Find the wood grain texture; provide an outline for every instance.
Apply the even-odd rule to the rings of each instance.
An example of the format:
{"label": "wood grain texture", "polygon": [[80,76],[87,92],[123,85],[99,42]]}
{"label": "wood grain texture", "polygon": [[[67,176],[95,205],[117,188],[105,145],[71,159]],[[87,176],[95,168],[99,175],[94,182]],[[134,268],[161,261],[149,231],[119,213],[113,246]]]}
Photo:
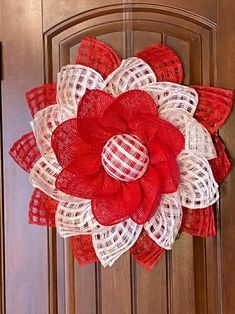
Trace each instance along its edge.
{"label": "wood grain texture", "polygon": [[2,1],[2,31],[4,67],[2,87],[2,95],[3,105],[2,109],[3,131],[3,141],[4,149],[3,153],[4,175],[4,213],[5,235],[5,275],[6,279],[5,294],[6,313],[36,313],[48,313],[48,279],[47,256],[47,230],[36,226],[29,225],[27,214],[29,201],[32,188],[28,181],[28,175],[21,170],[8,155],[9,148],[22,134],[29,131],[29,122],[31,118],[24,97],[25,91],[43,83],[43,58],[41,1],[34,1],[24,0],[19,2],[11,1]]}
{"label": "wood grain texture", "polygon": [[[235,196],[234,190],[235,182],[235,168],[233,166],[231,171],[221,187],[220,214],[220,232],[219,234],[221,238],[221,267],[219,271],[221,274],[221,286],[220,295],[222,295],[222,306],[221,313],[230,314],[234,313],[235,283],[235,267],[234,269],[235,251],[234,245],[235,231],[234,225],[235,219],[235,210],[234,212]],[[219,86],[235,90],[235,64],[234,60],[235,40],[235,22],[234,18],[235,14],[235,6],[233,1],[224,0],[222,1],[218,1],[218,86]],[[220,133],[227,147],[231,159],[234,164],[235,156],[235,125],[234,127],[235,112],[234,107],[232,113]]]}

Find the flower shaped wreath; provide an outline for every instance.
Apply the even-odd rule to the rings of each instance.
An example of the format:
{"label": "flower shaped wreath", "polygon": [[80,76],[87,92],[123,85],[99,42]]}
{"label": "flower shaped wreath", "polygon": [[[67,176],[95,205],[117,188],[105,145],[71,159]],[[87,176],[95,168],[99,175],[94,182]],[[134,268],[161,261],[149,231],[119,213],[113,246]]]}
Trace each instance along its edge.
{"label": "flower shaped wreath", "polygon": [[180,231],[199,236],[215,236],[215,225],[212,205],[219,199],[218,186],[230,169],[230,163],[226,155],[223,144],[216,132],[225,121],[232,107],[232,91],[206,86],[193,86],[189,87],[181,85],[183,78],[182,66],[178,57],[171,49],[159,43],[153,44],[136,55],[121,62],[115,52],[105,44],[95,39],[87,37],[81,41],[76,64],[64,66],[58,75],[57,85],[47,84],[29,91],[26,96],[33,118],[31,125],[33,131],[25,135],[14,144],[10,151],[11,155],[21,167],[30,173],[30,180],[35,189],[30,202],[29,217],[30,223],[55,227],[62,238],[70,237],[74,254],[81,265],[100,260],[104,266],[111,265],[128,249],[136,260],[150,271],[165,251],[171,249]]}

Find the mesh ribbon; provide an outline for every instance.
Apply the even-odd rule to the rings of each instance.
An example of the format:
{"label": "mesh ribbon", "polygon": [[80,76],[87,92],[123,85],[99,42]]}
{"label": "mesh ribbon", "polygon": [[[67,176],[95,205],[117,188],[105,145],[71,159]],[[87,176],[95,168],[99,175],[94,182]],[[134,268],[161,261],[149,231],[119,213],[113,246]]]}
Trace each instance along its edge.
{"label": "mesh ribbon", "polygon": [[136,137],[128,134],[120,134],[111,138],[105,145],[103,149],[102,156],[102,163],[106,172],[116,179],[128,182],[141,178],[146,171],[148,166],[149,160],[148,153],[147,149],[143,143],[139,141]]}
{"label": "mesh ribbon", "polygon": [[192,88],[185,86],[176,84],[169,82],[157,82],[144,87],[143,89],[151,95],[154,99],[158,107],[160,113],[167,109],[180,109],[185,111],[189,114],[193,116],[198,104],[198,96],[196,91]]}
{"label": "mesh ribbon", "polygon": [[52,146],[51,141],[52,134],[53,132],[57,127],[62,122],[61,119],[60,109],[58,105],[52,105],[40,111],[36,114],[35,115],[33,121],[31,122],[31,126],[34,132],[36,138],[37,144],[42,156],[46,157],[48,159],[56,159]]}
{"label": "mesh ribbon", "polygon": [[179,229],[181,224],[182,216],[182,210],[178,193],[175,193],[162,195],[161,201],[159,206],[157,210],[150,220],[144,225],[144,228],[148,234],[154,241],[157,244],[161,247],[165,249],[171,249],[173,245],[178,234]]}
{"label": "mesh ribbon", "polygon": [[121,62],[114,50],[110,47],[102,42],[93,38],[87,37],[82,39],[79,47],[78,52],[76,63],[81,64],[94,69],[101,74],[104,79],[119,66]]}
{"label": "mesh ribbon", "polygon": [[56,161],[50,162],[42,156],[34,165],[30,173],[30,174],[29,178],[32,185],[36,188],[38,188],[51,197],[56,200],[61,201],[75,202],[80,201],[80,199],[76,197],[66,194],[57,189],[55,185],[56,179],[61,170],[61,168],[57,162]]}
{"label": "mesh ribbon", "polygon": [[68,65],[63,67],[58,74],[57,83],[57,102],[60,108],[62,119],[63,121],[77,116],[77,112],[78,104],[81,98],[85,93],[88,88],[89,90],[96,89],[103,89],[103,80],[99,73],[92,69],[81,65]]}
{"label": "mesh ribbon", "polygon": [[98,261],[98,259],[94,250],[92,243],[92,239],[90,235],[78,235],[80,236],[71,237],[71,244],[73,253],[76,259],[80,265],[84,265]]}
{"label": "mesh ribbon", "polygon": [[48,84],[46,84],[35,88],[31,90],[26,93],[26,99],[28,103],[29,108],[33,117],[39,111],[51,105],[56,104],[56,84],[52,83]]}
{"label": "mesh ribbon", "polygon": [[207,86],[192,86],[197,92],[199,97],[199,101],[197,109],[195,113],[195,116],[199,122],[203,124],[207,128],[210,133],[214,133],[223,125],[231,111],[233,98],[233,91],[229,90],[218,88]]}
{"label": "mesh ribbon", "polygon": [[164,253],[165,251],[164,249],[159,246],[150,238],[146,232],[147,231],[142,231],[141,235],[140,236],[133,247],[130,250],[131,253],[135,260],[148,271],[151,271],[156,264]]}
{"label": "mesh ribbon", "polygon": [[59,234],[64,238],[76,235],[98,233],[103,230],[107,228],[99,224],[95,219],[91,209],[91,204],[89,200],[82,200],[79,202],[59,202],[56,215],[56,227]]}
{"label": "mesh ribbon", "polygon": [[9,153],[18,165],[26,171],[29,172],[33,167],[33,166],[37,161],[40,157],[41,155],[37,147],[35,138],[33,133],[32,131],[24,135],[16,142],[13,145],[10,149]]}
{"label": "mesh ribbon", "polygon": [[161,117],[176,126],[181,132],[184,136],[185,140],[185,151],[192,153],[196,155],[203,156],[207,158],[208,160],[217,157],[216,152],[210,133],[195,119],[188,113],[182,110],[178,109],[167,109],[169,110],[162,111],[160,115]]}
{"label": "mesh ribbon", "polygon": [[231,164],[227,155],[226,152],[225,146],[223,142],[219,136],[215,134],[213,134],[212,137],[217,153],[217,157],[213,159],[209,162],[213,172],[216,181],[219,185],[222,182],[230,170],[231,166]]}
{"label": "mesh ribbon", "polygon": [[46,194],[40,190],[39,189],[35,189],[33,193],[30,201],[29,210],[29,223],[31,224],[35,224],[50,227],[55,227],[55,215],[58,203],[57,201],[51,198]]}
{"label": "mesh ribbon", "polygon": [[149,84],[156,82],[156,78],[152,70],[149,65],[142,60],[137,58],[132,57],[127,59],[128,60],[123,60],[119,68],[117,68],[114,72],[109,75],[105,81],[105,91],[109,93],[114,96],[117,96],[129,90],[135,90],[142,89]]}
{"label": "mesh ribbon", "polygon": [[183,215],[182,224],[180,230],[195,236],[207,237],[211,237],[216,235],[216,231],[213,206],[212,205],[205,208],[199,209],[195,209],[183,208]]}
{"label": "mesh ribbon", "polygon": [[134,245],[140,234],[143,226],[135,224],[130,218],[128,220],[110,227],[105,231],[98,234],[92,235],[93,241],[93,245],[97,255],[100,261],[104,267],[108,265],[110,266],[125,252]]}
{"label": "mesh ribbon", "polygon": [[179,190],[181,201],[182,206],[190,208],[203,208],[215,203],[219,199],[218,186],[216,182],[215,182],[211,168],[208,162],[205,157],[195,155],[187,153],[184,150],[177,158],[179,163],[181,175]]}
{"label": "mesh ribbon", "polygon": [[157,78],[157,81],[164,82],[171,82],[181,84],[183,80],[183,71],[181,63],[179,58],[174,51],[169,48],[158,42],[157,42],[136,54],[136,57],[140,58],[150,65],[154,72]]}

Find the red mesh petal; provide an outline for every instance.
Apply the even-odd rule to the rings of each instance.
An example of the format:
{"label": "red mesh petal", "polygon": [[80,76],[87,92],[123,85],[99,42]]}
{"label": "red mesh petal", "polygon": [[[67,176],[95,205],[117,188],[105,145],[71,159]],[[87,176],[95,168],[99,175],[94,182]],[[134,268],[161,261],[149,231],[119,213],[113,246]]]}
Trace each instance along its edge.
{"label": "red mesh petal", "polygon": [[172,124],[162,119],[157,118],[156,116],[146,114],[144,115],[137,115],[133,120],[129,122],[129,127],[130,133],[137,135],[151,150],[152,143],[150,142],[154,139],[167,144],[170,148],[174,155],[178,155],[184,147],[184,142],[185,142],[183,134]]}
{"label": "red mesh petal", "polygon": [[105,78],[119,66],[121,62],[119,58],[113,49],[107,45],[100,41],[94,38],[89,37],[85,37],[81,42],[78,52],[76,63],[84,65],[92,68],[97,71]]}
{"label": "red mesh petal", "polygon": [[51,105],[56,104],[56,84],[52,83],[48,84],[46,84],[35,88],[29,91],[25,94],[28,105],[30,110],[33,117],[39,111]]}
{"label": "red mesh petal", "polygon": [[232,107],[233,95],[233,91],[229,90],[207,86],[190,86],[195,89],[199,96],[199,100],[197,108],[195,114],[196,119],[206,127],[210,133],[216,132],[224,123],[230,113]]}
{"label": "red mesh petal", "polygon": [[136,261],[148,271],[151,271],[156,264],[164,253],[165,251],[164,249],[159,246],[150,238],[146,232],[147,231],[143,231],[135,244],[130,250],[131,253]]}
{"label": "red mesh petal", "polygon": [[181,226],[180,230],[195,236],[207,237],[211,237],[216,235],[216,231],[213,206],[212,205],[202,209],[193,209],[183,208],[183,217]]}
{"label": "red mesh petal", "polygon": [[79,166],[75,159],[75,161],[63,169],[59,175],[56,180],[56,187],[60,190],[67,194],[82,198],[89,199],[100,198],[107,197],[114,194],[119,190],[120,186],[120,181],[116,180],[112,178],[101,168],[98,172],[87,175],[81,174]]}
{"label": "red mesh petal", "polygon": [[78,132],[81,137],[84,141],[86,143],[90,145],[96,149],[98,149],[102,150],[103,146],[108,139],[112,136],[111,130],[108,130],[104,128],[103,127],[97,120],[93,119],[87,119],[83,118],[85,119],[79,119],[77,120]]}
{"label": "red mesh petal", "polygon": [[111,105],[114,100],[114,98],[109,94],[101,90],[88,90],[82,98],[79,103],[78,110],[78,118],[86,118],[101,119],[106,109]]}
{"label": "red mesh petal", "polygon": [[117,97],[113,104],[108,107],[103,116],[102,122],[105,127],[111,128],[115,128],[123,132],[126,132],[128,122],[132,120],[136,115],[143,114],[147,114],[157,116],[157,107],[152,97],[147,93],[143,91],[139,90],[133,90],[124,93]]}
{"label": "red mesh petal", "polygon": [[158,42],[157,42],[136,54],[136,57],[140,58],[150,65],[154,72],[157,78],[157,81],[162,82],[166,81],[181,84],[183,80],[183,71],[181,62],[179,58],[174,51],[169,48]]}
{"label": "red mesh petal", "polygon": [[154,167],[160,174],[162,179],[161,178],[161,183],[162,193],[172,193],[176,192],[177,189],[179,184],[180,178],[180,172],[178,164],[174,155],[167,145],[165,145],[161,142],[153,141],[150,146],[149,150],[150,158],[150,162]]}
{"label": "red mesh petal", "polygon": [[219,137],[218,135],[214,134],[212,136],[213,142],[215,146],[217,154],[217,157],[211,160],[209,160],[216,182],[220,184],[224,179],[229,172],[231,167],[231,164],[226,153],[226,150],[223,142]]}
{"label": "red mesh petal", "polygon": [[92,237],[89,235],[78,235],[80,236],[71,237],[71,244],[73,253],[75,257],[80,265],[84,265],[98,261],[95,251],[93,247],[92,241]]}
{"label": "red mesh petal", "polygon": [[[161,193],[162,178],[160,177],[158,173],[153,167],[149,166],[149,167],[145,175],[140,179],[141,191],[141,201],[140,205],[136,208],[135,212],[131,215],[132,220],[139,224],[143,224],[147,222],[152,216],[158,207],[160,201]],[[136,194],[132,193],[132,198],[136,198]]]}
{"label": "red mesh petal", "polygon": [[34,224],[51,227],[55,227],[55,215],[58,203],[57,201],[51,198],[39,189],[35,189],[32,195],[29,207],[29,222],[30,224]]}
{"label": "red mesh petal", "polygon": [[56,155],[58,161],[61,166],[65,167],[71,163],[78,155],[82,154],[84,156],[94,150],[82,140],[79,136],[77,129],[77,119],[70,119],[59,125],[55,130],[52,135],[52,147]]}
{"label": "red mesh petal", "polygon": [[140,189],[138,181],[136,181],[129,183],[122,183],[121,189],[117,193],[111,197],[104,199],[96,200],[98,199],[92,201],[92,211],[97,221],[101,224],[106,226],[113,225],[122,221],[130,217],[130,216],[138,207],[140,203],[141,199]]}
{"label": "red mesh petal", "polygon": [[18,141],[14,143],[9,152],[11,156],[19,166],[25,170],[25,171],[30,172],[33,166],[40,157],[41,156],[39,151],[37,147],[36,140],[32,131],[22,136]]}

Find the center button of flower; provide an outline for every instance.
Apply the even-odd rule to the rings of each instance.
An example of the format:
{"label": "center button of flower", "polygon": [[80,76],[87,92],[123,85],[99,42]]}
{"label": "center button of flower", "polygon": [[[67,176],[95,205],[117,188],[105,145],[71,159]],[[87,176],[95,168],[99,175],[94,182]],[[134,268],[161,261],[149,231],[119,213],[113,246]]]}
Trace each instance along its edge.
{"label": "center button of flower", "polygon": [[142,177],[146,171],[149,163],[148,151],[146,147],[136,136],[127,134],[120,134],[112,137],[108,140],[104,147],[101,155],[102,161],[103,166],[106,172],[112,177],[118,180],[129,182],[130,181],[134,181]]}

